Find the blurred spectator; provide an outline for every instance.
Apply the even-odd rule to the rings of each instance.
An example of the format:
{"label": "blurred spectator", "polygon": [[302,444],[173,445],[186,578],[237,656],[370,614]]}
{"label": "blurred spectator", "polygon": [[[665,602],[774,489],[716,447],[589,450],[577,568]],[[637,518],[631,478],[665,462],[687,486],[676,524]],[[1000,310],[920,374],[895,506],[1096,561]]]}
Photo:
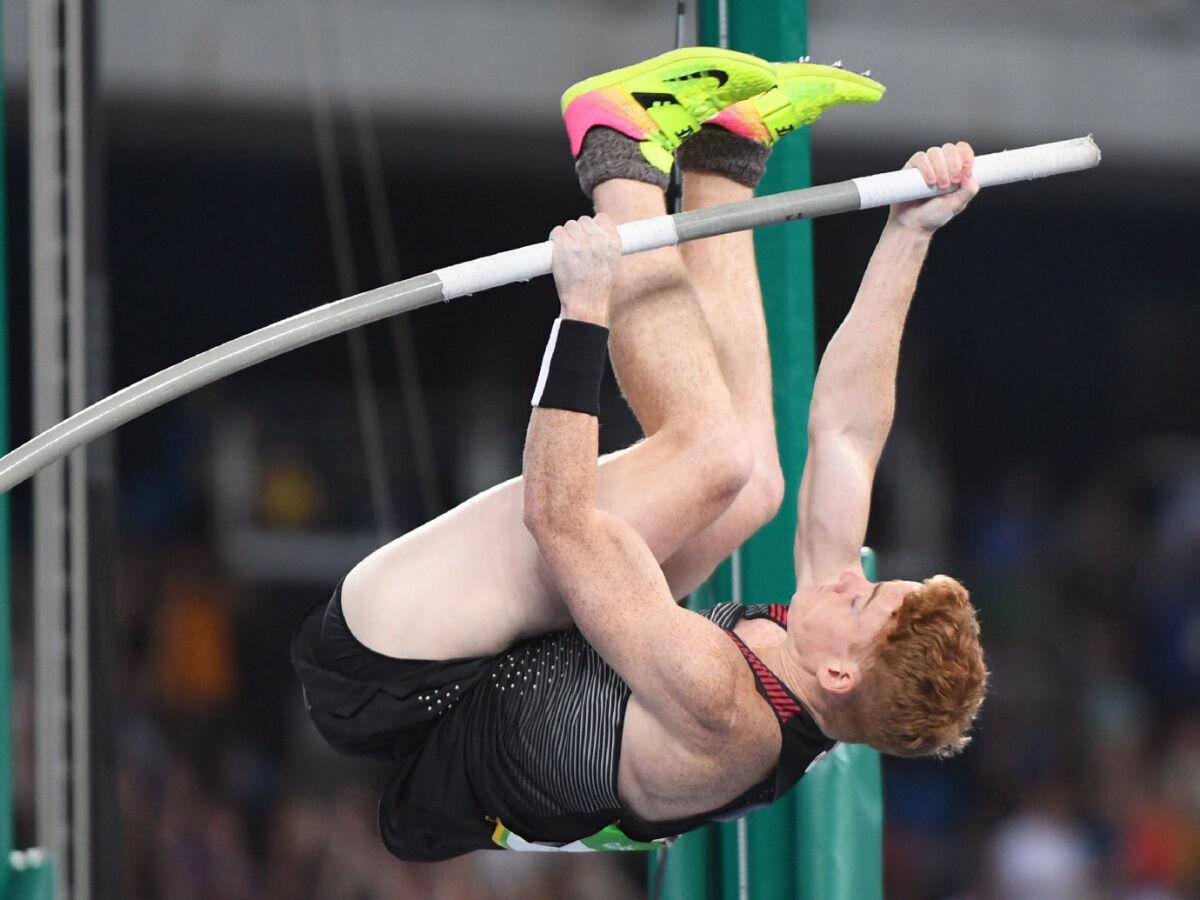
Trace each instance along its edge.
{"label": "blurred spectator", "polygon": [[1146,611],[1147,669],[1157,688],[1155,695],[1178,709],[1191,709],[1200,703],[1200,525],[1200,476],[1194,474],[1168,492],[1154,527],[1154,544],[1143,568],[1142,589]]}
{"label": "blurred spectator", "polygon": [[996,896],[1005,900],[1084,900],[1095,895],[1094,864],[1085,835],[1077,823],[1066,791],[1062,785],[1054,782],[1045,782],[1029,790],[1018,811],[999,826],[991,842],[990,865]]}
{"label": "blurred spectator", "polygon": [[298,529],[310,527],[317,521],[323,506],[322,492],[316,474],[297,453],[281,452],[269,457],[264,467],[261,486],[261,517],[264,525],[274,528],[291,528]]}
{"label": "blurred spectator", "polygon": [[229,593],[211,564],[205,564],[203,551],[193,547],[177,548],[168,560],[163,573],[162,598],[158,606],[152,644],[152,664],[156,677],[155,691],[160,702],[176,716],[189,719],[208,717],[220,711],[233,698],[236,687],[233,634]]}
{"label": "blurred spectator", "polygon": [[1159,789],[1144,785],[1141,794],[1128,809],[1121,833],[1120,856],[1120,874],[1122,882],[1139,891],[1158,890],[1168,896],[1194,896],[1196,883],[1198,839],[1196,823],[1187,819],[1172,800]]}
{"label": "blurred spectator", "polygon": [[197,771],[187,762],[178,758],[173,765],[164,790],[156,834],[156,850],[159,865],[158,890],[154,895],[166,900],[209,900],[216,897],[238,900],[257,896],[243,825],[236,813],[227,803],[207,795],[200,785]]}

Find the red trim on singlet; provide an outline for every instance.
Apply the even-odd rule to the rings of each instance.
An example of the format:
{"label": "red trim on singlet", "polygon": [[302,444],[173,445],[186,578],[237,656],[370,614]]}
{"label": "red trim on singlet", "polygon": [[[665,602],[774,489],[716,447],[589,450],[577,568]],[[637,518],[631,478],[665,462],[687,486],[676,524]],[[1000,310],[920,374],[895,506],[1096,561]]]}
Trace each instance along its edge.
{"label": "red trim on singlet", "polygon": [[788,622],[788,606],[780,603],[771,603],[768,609],[768,617],[777,624],[786,629]]}
{"label": "red trim on singlet", "polygon": [[[741,652],[749,665],[764,695],[781,721],[785,721],[801,711],[801,707],[779,679],[733,631],[727,632]],[[784,615],[786,621],[786,609]]]}

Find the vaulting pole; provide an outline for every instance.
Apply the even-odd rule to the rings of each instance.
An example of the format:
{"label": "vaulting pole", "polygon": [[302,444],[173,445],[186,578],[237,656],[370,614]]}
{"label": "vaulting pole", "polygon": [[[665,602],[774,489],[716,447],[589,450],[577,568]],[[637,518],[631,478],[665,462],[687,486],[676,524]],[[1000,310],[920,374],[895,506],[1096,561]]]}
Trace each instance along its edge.
{"label": "vaulting pole", "polygon": [[[547,241],[443,268],[321,306],[244,335],[152,375],[92,405],[47,430],[0,459],[0,493],[5,492],[70,451],[175,398],[248,367],[316,341],[389,316],[550,273],[552,244]],[[927,186],[917,171],[909,169],[766,196],[732,204],[627,223],[620,227],[624,253],[640,252],[716,235],[785,222],[884,206],[950,192]],[[1089,136],[1072,140],[976,157],[975,176],[984,187],[1088,169],[1100,163],[1100,150]]]}

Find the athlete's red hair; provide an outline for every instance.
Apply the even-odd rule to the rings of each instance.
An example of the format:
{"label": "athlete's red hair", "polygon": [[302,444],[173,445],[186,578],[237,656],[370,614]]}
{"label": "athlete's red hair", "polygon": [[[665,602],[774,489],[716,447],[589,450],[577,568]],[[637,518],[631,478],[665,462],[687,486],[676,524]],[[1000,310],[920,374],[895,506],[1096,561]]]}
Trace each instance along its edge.
{"label": "athlete's red hair", "polygon": [[988,674],[985,667],[977,618],[966,588],[955,579],[940,574],[926,580],[922,587],[909,593],[892,616],[894,622],[875,637],[865,651],[859,708],[867,742],[881,751],[898,756],[951,756],[963,749],[970,740],[968,733],[984,698]]}

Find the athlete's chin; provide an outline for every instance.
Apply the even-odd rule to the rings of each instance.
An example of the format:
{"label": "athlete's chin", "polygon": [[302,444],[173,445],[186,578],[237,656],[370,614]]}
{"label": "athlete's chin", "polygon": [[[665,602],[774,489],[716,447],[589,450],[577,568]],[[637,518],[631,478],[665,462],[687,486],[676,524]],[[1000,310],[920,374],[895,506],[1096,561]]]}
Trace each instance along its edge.
{"label": "athlete's chin", "polygon": [[792,610],[797,611],[804,610],[812,607],[819,599],[824,588],[818,585],[808,585],[797,588],[791,599],[790,604]]}

